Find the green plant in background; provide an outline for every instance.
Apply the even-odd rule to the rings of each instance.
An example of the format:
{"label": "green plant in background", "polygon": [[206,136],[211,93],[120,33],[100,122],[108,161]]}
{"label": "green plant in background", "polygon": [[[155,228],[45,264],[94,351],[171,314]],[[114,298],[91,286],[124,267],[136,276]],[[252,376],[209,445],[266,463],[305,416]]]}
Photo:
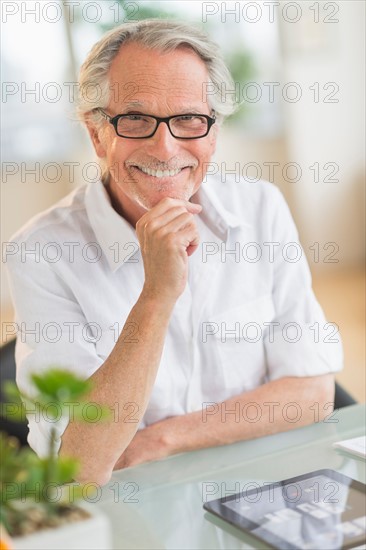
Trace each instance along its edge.
{"label": "green plant in background", "polygon": [[238,107],[235,113],[227,119],[227,123],[239,122],[245,119],[248,109],[250,109],[250,105],[242,103],[242,92],[245,85],[252,80],[255,73],[254,63],[252,57],[248,52],[241,50],[231,50],[226,56],[226,62],[229,68],[235,84],[236,96],[236,100],[238,104]]}
{"label": "green plant in background", "polygon": [[[0,477],[1,503],[0,520],[11,536],[23,535],[45,527],[52,527],[66,522],[83,518],[87,516],[86,512],[75,505],[82,496],[84,487],[79,485],[64,485],[74,480],[80,467],[76,459],[65,457],[58,457],[55,451],[56,443],[56,429],[52,427],[50,436],[47,456],[41,459],[29,448],[19,448],[19,442],[13,437],[0,433],[1,464]],[[33,374],[31,379],[35,389],[35,397],[20,394],[14,382],[8,382],[5,386],[5,391],[9,399],[9,404],[3,405],[2,415],[15,420],[25,419],[25,410],[32,411],[54,423],[70,415],[72,410],[72,420],[93,422],[108,418],[111,410],[93,403],[93,407],[97,414],[95,418],[90,416],[90,404],[88,404],[88,416],[85,415],[85,396],[90,392],[92,385],[90,381],[80,379],[69,371],[53,368],[39,375]]]}

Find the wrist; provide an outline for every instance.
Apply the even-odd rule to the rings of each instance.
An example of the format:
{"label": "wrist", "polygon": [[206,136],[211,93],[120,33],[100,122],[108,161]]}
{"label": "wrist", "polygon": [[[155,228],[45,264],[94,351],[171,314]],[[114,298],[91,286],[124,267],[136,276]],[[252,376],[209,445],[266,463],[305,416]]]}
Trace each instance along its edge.
{"label": "wrist", "polygon": [[182,446],[180,443],[180,439],[179,435],[176,430],[178,426],[179,422],[179,417],[170,417],[158,423],[157,428],[160,435],[160,439],[165,450],[166,456],[177,454],[182,452]]}
{"label": "wrist", "polygon": [[197,429],[197,422],[192,417],[192,413],[170,417],[158,423],[157,427],[160,431],[162,440],[165,448],[167,449],[168,455],[172,455],[193,450],[199,447],[194,444],[195,433],[195,429]]}
{"label": "wrist", "polygon": [[146,306],[154,309],[155,310],[159,310],[170,314],[173,309],[176,302],[177,298],[166,293],[160,292],[150,288],[144,286],[140,295],[140,300],[143,301]]}

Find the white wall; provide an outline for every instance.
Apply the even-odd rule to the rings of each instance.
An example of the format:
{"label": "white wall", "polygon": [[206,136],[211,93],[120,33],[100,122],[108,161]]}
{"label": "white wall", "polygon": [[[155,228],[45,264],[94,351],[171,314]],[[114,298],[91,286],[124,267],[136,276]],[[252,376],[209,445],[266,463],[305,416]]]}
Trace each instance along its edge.
{"label": "white wall", "polygon": [[[296,103],[284,102],[287,153],[289,159],[299,163],[307,177],[293,187],[293,207],[305,246],[318,241],[321,246],[328,242],[336,242],[339,246],[340,267],[352,264],[361,264],[364,259],[364,197],[363,187],[365,150],[365,2],[350,1],[337,3],[340,9],[334,18],[339,18],[339,23],[314,23],[313,13],[302,26],[281,24],[281,34],[283,49],[283,82],[300,82],[302,89],[302,99]],[[321,168],[330,161],[339,165],[339,172],[334,176],[339,182],[324,182],[324,176],[329,175],[333,167],[321,171],[319,184],[314,181],[314,172],[308,168],[318,161]],[[335,90],[335,86],[339,86],[339,91],[331,99],[338,99],[338,103],[326,103],[322,101],[326,95]],[[308,88],[319,81],[320,102],[314,103],[314,91]],[[317,267],[330,267],[321,262]],[[327,89],[323,89],[327,83],[333,83]]]}

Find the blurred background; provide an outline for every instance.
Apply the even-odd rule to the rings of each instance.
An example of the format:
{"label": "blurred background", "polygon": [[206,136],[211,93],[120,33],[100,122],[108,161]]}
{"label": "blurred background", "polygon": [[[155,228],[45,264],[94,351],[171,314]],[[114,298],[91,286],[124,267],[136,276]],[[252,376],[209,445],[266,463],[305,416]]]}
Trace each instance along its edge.
{"label": "blurred background", "polygon": [[[76,120],[74,111],[78,70],[90,48],[105,31],[121,23],[151,17],[182,19],[195,24],[207,32],[221,46],[236,83],[234,92],[240,105],[238,112],[222,127],[219,145],[214,160],[220,169],[257,180],[266,179],[278,186],[286,198],[300,233],[300,239],[312,271],[314,289],[329,321],[338,324],[345,348],[345,369],[338,377],[339,382],[359,401],[365,401],[365,250],[364,233],[365,87],[365,3],[360,1],[328,2],[275,2],[125,1],[121,0],[32,2],[28,1],[2,2],[2,49],[1,53],[2,83],[2,131],[1,238],[3,244],[34,215],[52,205],[76,187],[99,178],[96,161],[86,133]],[[1,341],[6,341],[6,324],[14,319],[6,277],[6,260],[3,256],[1,267]]]}

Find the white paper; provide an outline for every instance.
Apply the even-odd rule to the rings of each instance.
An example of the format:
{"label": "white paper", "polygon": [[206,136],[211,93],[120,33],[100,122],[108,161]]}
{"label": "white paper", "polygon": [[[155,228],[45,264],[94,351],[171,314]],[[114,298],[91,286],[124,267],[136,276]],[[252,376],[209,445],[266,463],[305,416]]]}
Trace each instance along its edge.
{"label": "white paper", "polygon": [[363,458],[366,458],[366,436],[363,436],[355,438],[337,442],[333,443],[333,447],[339,448],[340,449],[351,453]]}

